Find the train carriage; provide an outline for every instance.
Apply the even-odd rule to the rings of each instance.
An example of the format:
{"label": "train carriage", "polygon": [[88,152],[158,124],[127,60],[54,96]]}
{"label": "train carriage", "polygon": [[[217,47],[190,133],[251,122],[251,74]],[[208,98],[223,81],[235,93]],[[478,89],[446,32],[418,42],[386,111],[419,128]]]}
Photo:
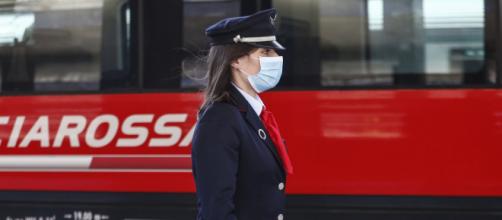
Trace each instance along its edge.
{"label": "train carriage", "polygon": [[261,96],[277,117],[296,171],[287,180],[287,219],[500,219],[502,207],[502,176],[501,172],[502,102],[501,78],[502,58],[500,1],[491,0],[208,0],[0,0],[0,217],[7,219],[60,219],[91,220],[114,219],[195,219],[195,188],[191,171],[191,142],[204,80],[199,78],[205,73],[204,57],[209,49],[203,29],[221,18],[248,14],[274,6],[278,11],[279,41],[288,48],[284,53],[284,73],[278,87]]}

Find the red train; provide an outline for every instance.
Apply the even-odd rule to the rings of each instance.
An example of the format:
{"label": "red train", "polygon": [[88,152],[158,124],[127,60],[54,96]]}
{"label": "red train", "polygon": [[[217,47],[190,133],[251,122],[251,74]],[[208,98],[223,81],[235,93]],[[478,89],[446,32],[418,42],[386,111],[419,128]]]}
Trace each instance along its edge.
{"label": "red train", "polygon": [[502,181],[499,139],[502,134],[501,69],[500,2],[495,0],[460,0],[455,3],[430,0],[318,0],[314,1],[286,0],[169,0],[117,0],[67,1],[45,0],[16,2],[2,5],[0,36],[0,216],[7,219],[47,218],[70,219],[193,219],[195,215],[195,188],[191,172],[190,145],[204,81],[195,79],[205,72],[203,57],[208,48],[203,31],[206,26],[224,17],[246,14],[273,6],[279,10],[279,39],[286,47],[284,73],[278,88],[263,94],[262,98],[278,118],[296,171],[288,179],[288,219],[498,219],[502,217]]}

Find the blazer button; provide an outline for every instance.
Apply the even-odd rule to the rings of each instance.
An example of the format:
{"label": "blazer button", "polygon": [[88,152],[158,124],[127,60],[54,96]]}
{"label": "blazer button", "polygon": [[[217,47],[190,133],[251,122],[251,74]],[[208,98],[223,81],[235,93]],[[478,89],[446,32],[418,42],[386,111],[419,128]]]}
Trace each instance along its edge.
{"label": "blazer button", "polygon": [[283,214],[282,213],[278,215],[277,218],[279,220],[283,220]]}
{"label": "blazer button", "polygon": [[281,190],[285,189],[284,188],[284,183],[282,182],[281,181],[278,185],[278,189]]}

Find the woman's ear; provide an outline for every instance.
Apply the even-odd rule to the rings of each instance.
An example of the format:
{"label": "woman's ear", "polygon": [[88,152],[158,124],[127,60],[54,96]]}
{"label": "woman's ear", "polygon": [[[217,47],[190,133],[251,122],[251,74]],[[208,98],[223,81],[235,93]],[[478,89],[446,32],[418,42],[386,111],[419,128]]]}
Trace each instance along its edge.
{"label": "woman's ear", "polygon": [[231,68],[232,67],[236,69],[238,69],[240,66],[239,59],[235,59],[231,62],[230,66],[231,64]]}

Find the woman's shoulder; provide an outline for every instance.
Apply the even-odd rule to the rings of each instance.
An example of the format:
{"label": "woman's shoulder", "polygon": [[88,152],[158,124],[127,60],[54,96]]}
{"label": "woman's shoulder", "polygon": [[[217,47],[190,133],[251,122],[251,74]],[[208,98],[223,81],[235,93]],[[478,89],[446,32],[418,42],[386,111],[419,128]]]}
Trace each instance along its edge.
{"label": "woman's shoulder", "polygon": [[232,118],[238,117],[240,116],[240,112],[236,105],[231,104],[233,103],[225,102],[215,102],[213,103],[208,105],[202,108],[199,113],[199,121],[227,121]]}

